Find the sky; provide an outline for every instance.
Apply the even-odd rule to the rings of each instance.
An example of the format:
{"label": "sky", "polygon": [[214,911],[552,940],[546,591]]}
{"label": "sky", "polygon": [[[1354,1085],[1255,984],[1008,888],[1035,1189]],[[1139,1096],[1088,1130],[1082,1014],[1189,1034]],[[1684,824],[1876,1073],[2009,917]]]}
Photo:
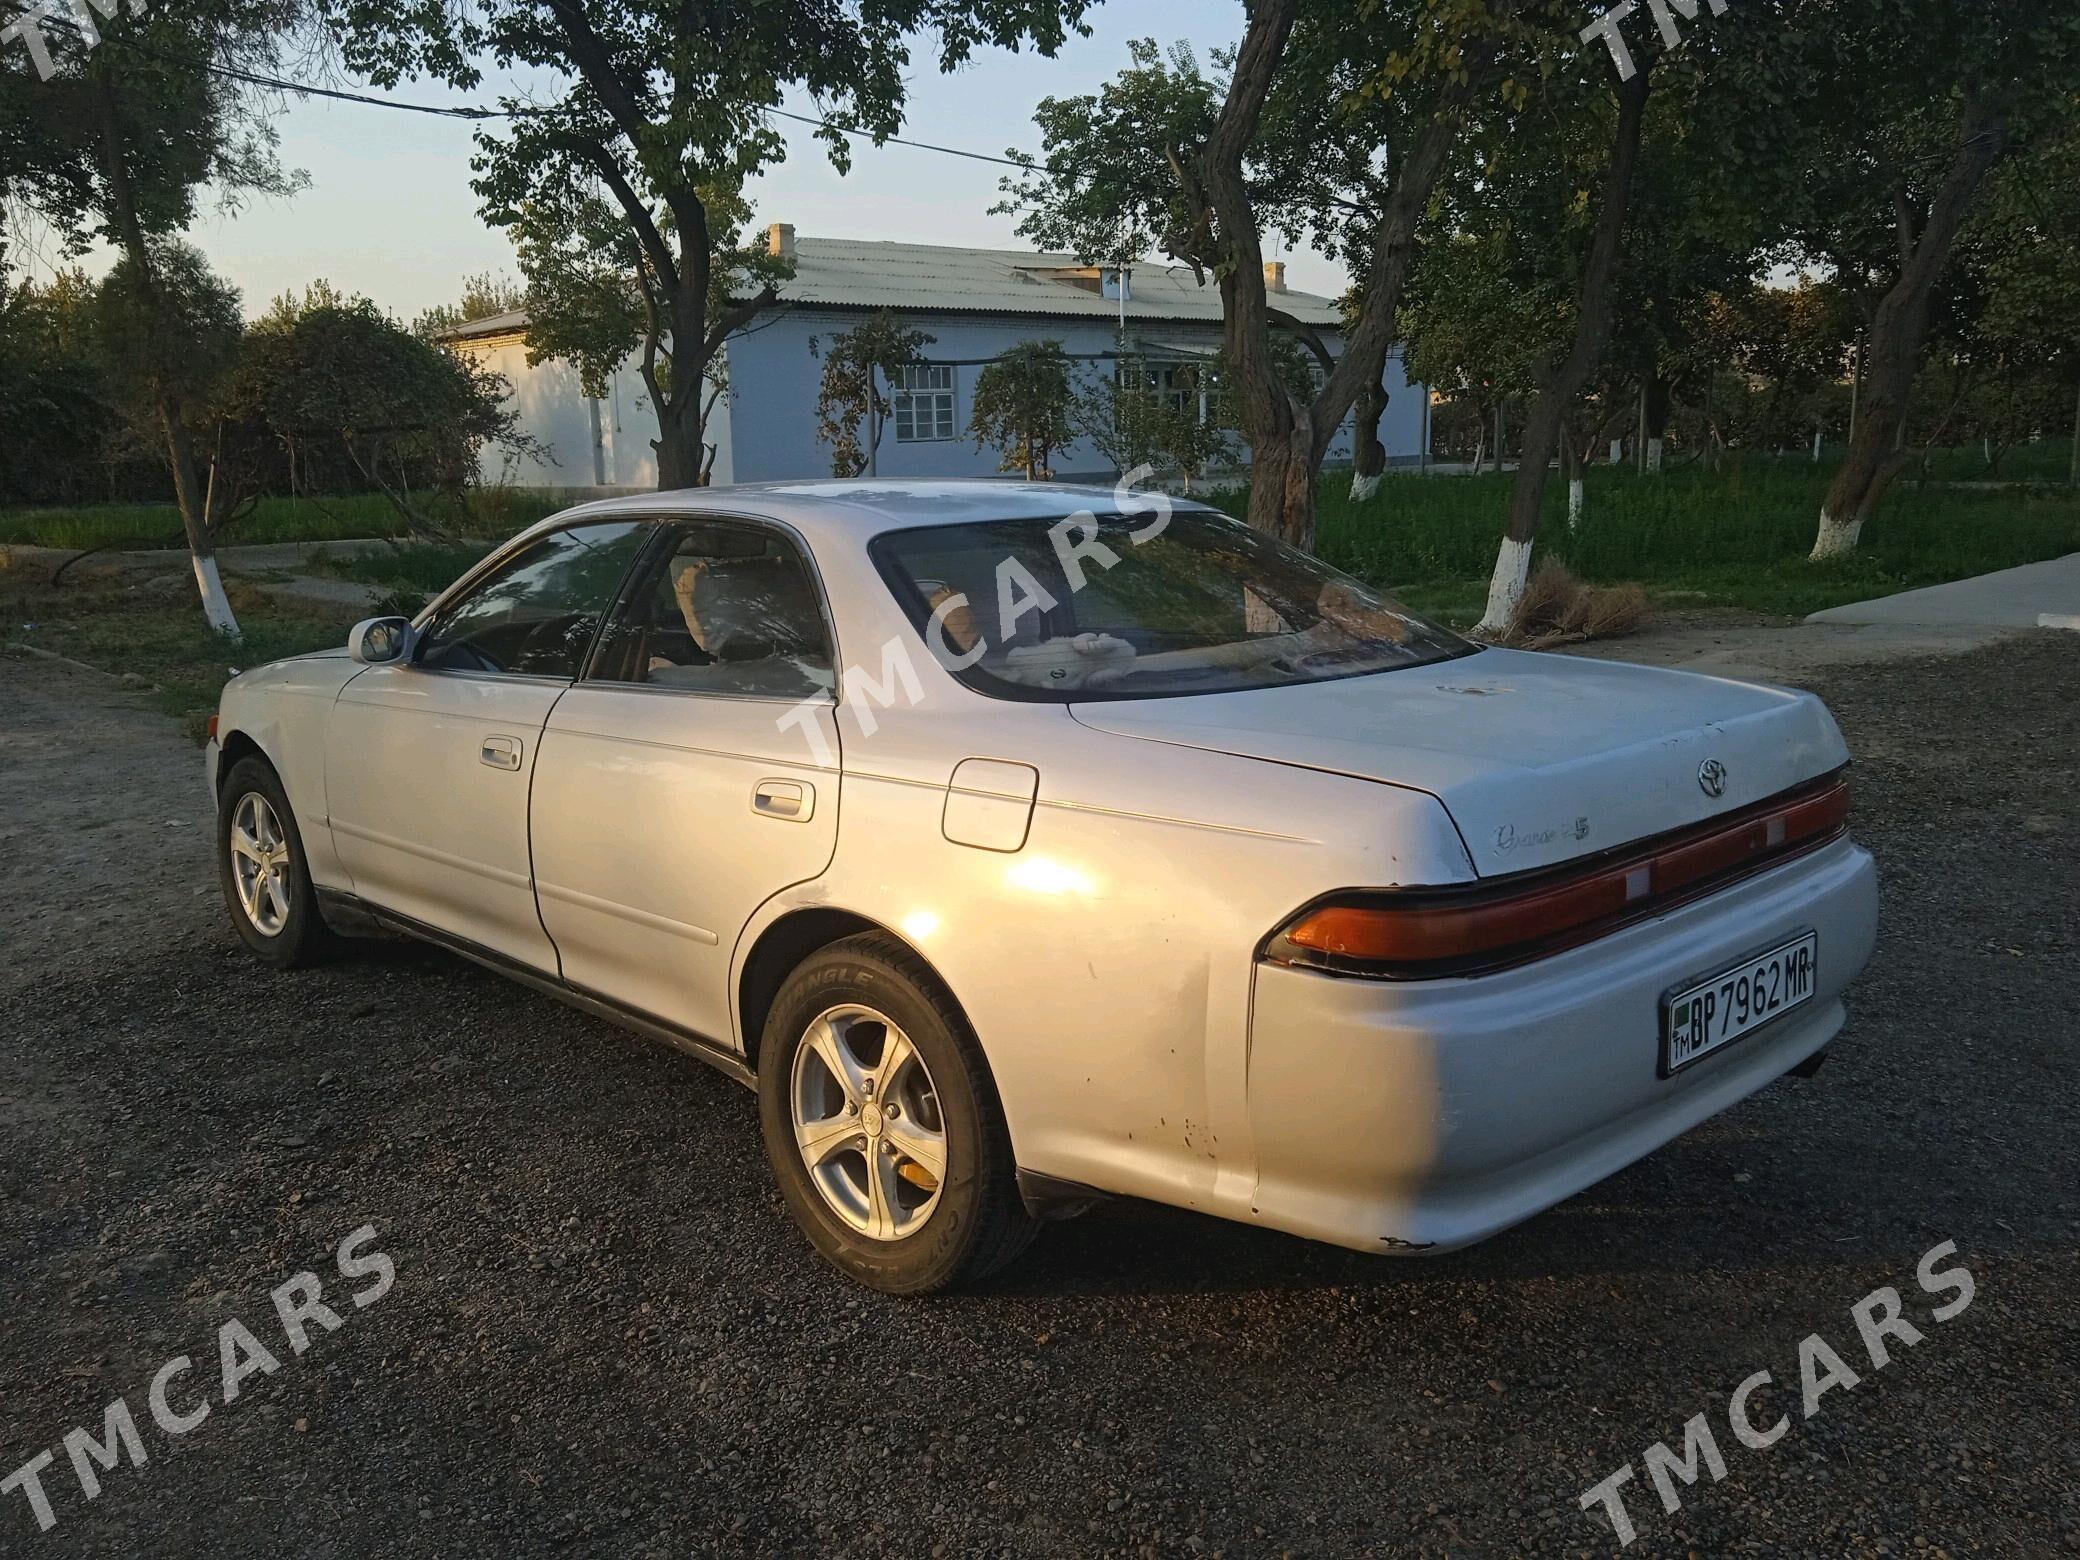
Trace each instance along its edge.
{"label": "sky", "polygon": [[[401,320],[457,297],[463,276],[487,270],[518,274],[505,234],[482,224],[469,182],[474,128],[463,121],[315,99],[293,100],[279,123],[282,162],[309,174],[309,188],[291,199],[255,201],[233,214],[206,211],[189,236],[242,292],[248,315],[260,313],[274,296],[323,276],[343,291],[364,293]],[[1126,65],[1129,39],[1190,40],[1204,60],[1212,48],[1237,42],[1244,26],[1241,5],[1227,0],[1112,0],[1090,12],[1091,37],[1071,41],[1055,59],[984,51],[955,75],[941,75],[926,57],[915,60],[905,136],[1000,155],[1008,147],[1039,150],[1031,114],[1042,97],[1089,93]],[[990,216],[1004,168],[920,150],[858,144],[850,175],[838,177],[809,128],[784,121],[790,157],[760,180],[751,194],[757,223],[791,222],[802,235],[1021,248],[1011,216]],[[1342,271],[1314,254],[1278,252],[1267,234],[1267,258],[1289,259],[1289,286],[1333,295],[1343,287]],[[502,84],[494,75],[479,92],[459,95],[429,83],[403,84],[387,95],[425,103],[493,102]],[[84,263],[98,273],[108,258],[93,254]],[[813,113],[806,99],[790,98],[788,108]]]}

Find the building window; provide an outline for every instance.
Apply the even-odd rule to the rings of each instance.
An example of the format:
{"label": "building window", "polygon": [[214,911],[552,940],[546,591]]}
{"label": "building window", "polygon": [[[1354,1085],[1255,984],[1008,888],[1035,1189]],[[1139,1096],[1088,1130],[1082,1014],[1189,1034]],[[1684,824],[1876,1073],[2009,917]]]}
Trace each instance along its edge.
{"label": "building window", "polygon": [[895,437],[899,443],[954,439],[955,435],[955,403],[953,369],[950,365],[913,364],[896,370],[892,382]]}
{"label": "building window", "polygon": [[1202,361],[1151,359],[1138,362],[1130,360],[1121,363],[1118,372],[1122,385],[1131,384],[1137,377],[1141,386],[1159,405],[1199,423],[1207,421],[1211,410],[1210,401],[1216,379],[1209,363]]}

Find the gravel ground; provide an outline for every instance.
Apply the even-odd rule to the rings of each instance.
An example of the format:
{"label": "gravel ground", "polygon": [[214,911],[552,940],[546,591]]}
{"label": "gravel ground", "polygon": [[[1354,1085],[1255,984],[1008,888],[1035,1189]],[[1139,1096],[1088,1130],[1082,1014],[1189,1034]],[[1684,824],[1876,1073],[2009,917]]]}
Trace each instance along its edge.
{"label": "gravel ground", "polygon": [[[2074,1358],[2080,1356],[2080,1155],[2077,1150],[2079,639],[2042,633],[1972,654],[1816,672],[1858,755],[1858,829],[1882,863],[1885,930],[1829,1066],[1812,1082],[1787,1080],[1556,1210],[1471,1252],[1422,1261],[1363,1257],[1161,1209],[1120,1205],[1056,1228],[987,1290],[902,1303],[860,1292],[814,1262],[766,1179],[750,1097],[717,1075],[439,954],[382,943],[320,970],[276,977],[240,954],[213,895],[196,757],[167,722],[95,679],[44,663],[0,662],[0,1319],[1,1476],[43,1451],[57,1526],[40,1534],[21,1490],[0,1495],[0,1552],[11,1555],[738,1554],[1601,1552],[1614,1546],[1577,1497],[1627,1460],[1638,1553],[2045,1553],[2080,1549]],[[1794,1382],[1807,1333],[1867,1366],[1848,1307],[1879,1284],[1899,1285],[1924,1341],[1802,1419],[1794,1391],[1758,1394],[1757,1423],[1789,1406],[1789,1433],[1760,1451],[1726,1433],[1727,1394],[1758,1369]],[[1701,1410],[1713,1416],[1728,1470],[1663,1515],[1641,1455]],[[101,1473],[101,1497],[85,1501],[60,1442],[124,1396],[150,1461]],[[309,1268],[344,1322],[292,1355],[267,1292]],[[1913,1279],[1921,1253],[1950,1238],[1977,1281],[1972,1306],[1940,1325]],[[394,1288],[357,1310],[333,1248],[364,1223],[396,1266]],[[216,1332],[235,1316],[281,1360],[224,1403]],[[216,1403],[199,1430],[171,1437],[150,1422],[146,1390],[163,1361],[187,1353],[173,1408]]]}

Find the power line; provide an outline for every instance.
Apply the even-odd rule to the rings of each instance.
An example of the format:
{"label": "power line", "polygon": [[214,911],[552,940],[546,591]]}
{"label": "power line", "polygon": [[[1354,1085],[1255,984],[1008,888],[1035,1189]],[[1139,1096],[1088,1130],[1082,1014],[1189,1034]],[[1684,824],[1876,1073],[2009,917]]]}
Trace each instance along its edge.
{"label": "power line", "polygon": [[[1004,157],[887,135],[873,144],[893,144],[983,162],[1023,169],[1031,165],[1014,158]],[[872,140],[872,133],[855,127],[771,107],[764,112],[802,123]]]}
{"label": "power line", "polygon": [[[474,122],[503,118],[524,118],[551,112],[538,107],[492,108],[476,105],[441,105],[425,104],[296,81],[208,61],[171,59],[167,56],[155,55],[172,63],[186,64],[247,85],[299,95]],[[876,145],[890,144],[1002,166],[1024,169],[1031,165],[1012,157],[1006,157],[895,136],[879,137],[859,127],[770,107],[762,112],[804,124],[868,140]],[[121,41],[140,52],[154,53],[126,40]]]}

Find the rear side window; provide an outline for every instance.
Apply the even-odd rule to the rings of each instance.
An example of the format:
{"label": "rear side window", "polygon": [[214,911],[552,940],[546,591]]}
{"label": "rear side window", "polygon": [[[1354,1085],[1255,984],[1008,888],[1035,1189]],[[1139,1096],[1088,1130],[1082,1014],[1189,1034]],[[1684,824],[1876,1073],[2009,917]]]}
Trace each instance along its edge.
{"label": "rear side window", "polygon": [[700,521],[674,527],[669,543],[647,559],[604,639],[589,679],[723,695],[799,699],[833,692],[833,653],[818,588],[796,544],[778,533],[742,523]]}
{"label": "rear side window", "polygon": [[513,556],[441,611],[426,636],[417,661],[429,669],[574,679],[618,588],[646,539],[650,527],[633,521],[576,526],[544,536]]}

